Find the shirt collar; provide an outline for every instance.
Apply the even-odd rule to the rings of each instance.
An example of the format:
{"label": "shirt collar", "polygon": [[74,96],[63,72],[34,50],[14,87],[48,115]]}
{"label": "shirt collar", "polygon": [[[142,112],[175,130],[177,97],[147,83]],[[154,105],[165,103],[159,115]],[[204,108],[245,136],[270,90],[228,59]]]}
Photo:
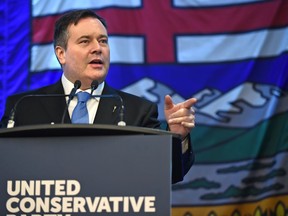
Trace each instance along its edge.
{"label": "shirt collar", "polygon": [[[62,84],[64,89],[64,93],[67,95],[69,95],[74,86],[74,84],[67,79],[64,75],[64,73],[61,78]],[[94,90],[93,95],[102,95],[103,90],[104,88],[105,82],[101,82],[103,83],[99,84],[96,90]],[[86,92],[91,93],[91,89],[87,89],[86,91],[85,89]],[[99,98],[98,97],[94,97],[98,102]],[[78,89],[77,92],[82,91]]]}

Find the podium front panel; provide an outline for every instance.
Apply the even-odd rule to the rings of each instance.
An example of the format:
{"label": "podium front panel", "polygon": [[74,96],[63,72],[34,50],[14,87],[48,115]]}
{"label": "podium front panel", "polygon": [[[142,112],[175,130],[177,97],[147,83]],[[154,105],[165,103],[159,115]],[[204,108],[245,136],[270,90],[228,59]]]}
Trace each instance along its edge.
{"label": "podium front panel", "polygon": [[26,215],[64,215],[68,216],[79,215],[170,215],[171,183],[171,135],[124,135],[122,136],[108,136],[52,137],[0,138],[0,209],[1,215]]}

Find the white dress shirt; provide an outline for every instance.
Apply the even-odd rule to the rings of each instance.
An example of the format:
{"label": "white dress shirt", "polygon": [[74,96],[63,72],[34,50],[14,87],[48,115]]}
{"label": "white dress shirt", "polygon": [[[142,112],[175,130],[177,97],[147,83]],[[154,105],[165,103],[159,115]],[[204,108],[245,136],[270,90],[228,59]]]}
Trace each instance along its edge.
{"label": "white dress shirt", "polygon": [[[94,120],[98,107],[100,100],[100,98],[98,97],[93,97],[87,101],[87,106],[89,118],[89,124],[93,124]],[[63,74],[61,78],[62,84],[64,89],[64,93],[67,95],[69,95],[74,86],[74,84],[67,79]],[[73,111],[76,106],[78,101],[77,97],[74,97],[71,101],[68,108],[68,112],[71,119],[72,113]],[[104,82],[102,82],[93,93],[93,95],[102,95],[102,92],[104,88]],[[89,93],[91,93],[91,89],[89,89],[85,91]],[[68,97],[66,97],[66,102],[68,102]],[[76,93],[77,93],[82,90],[80,90],[78,89]]]}

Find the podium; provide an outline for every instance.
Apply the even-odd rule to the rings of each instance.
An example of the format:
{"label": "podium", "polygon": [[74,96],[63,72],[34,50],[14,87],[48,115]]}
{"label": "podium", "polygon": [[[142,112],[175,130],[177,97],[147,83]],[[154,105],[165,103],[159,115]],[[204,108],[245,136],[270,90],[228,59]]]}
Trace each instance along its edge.
{"label": "podium", "polygon": [[26,126],[0,130],[0,170],[1,174],[0,181],[0,209],[1,215],[13,216],[18,215],[32,215],[36,216],[45,215],[64,215],[69,216],[78,215],[170,215],[171,189],[171,175],[181,178],[182,167],[181,154],[181,141],[180,137],[167,131],[129,126],[123,127],[108,125],[92,125],[61,124],[57,125],[48,125]]}

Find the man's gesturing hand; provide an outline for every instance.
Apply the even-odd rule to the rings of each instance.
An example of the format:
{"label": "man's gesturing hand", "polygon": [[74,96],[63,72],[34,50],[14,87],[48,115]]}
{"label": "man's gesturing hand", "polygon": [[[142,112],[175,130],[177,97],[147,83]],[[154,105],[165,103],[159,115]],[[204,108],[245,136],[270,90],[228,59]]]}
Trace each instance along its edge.
{"label": "man's gesturing hand", "polygon": [[165,100],[164,111],[166,120],[169,126],[170,131],[174,133],[180,134],[183,140],[185,138],[193,127],[195,127],[195,110],[191,107],[197,102],[197,98],[191,98],[183,102],[176,104],[173,103],[172,98],[168,95],[165,96]]}

